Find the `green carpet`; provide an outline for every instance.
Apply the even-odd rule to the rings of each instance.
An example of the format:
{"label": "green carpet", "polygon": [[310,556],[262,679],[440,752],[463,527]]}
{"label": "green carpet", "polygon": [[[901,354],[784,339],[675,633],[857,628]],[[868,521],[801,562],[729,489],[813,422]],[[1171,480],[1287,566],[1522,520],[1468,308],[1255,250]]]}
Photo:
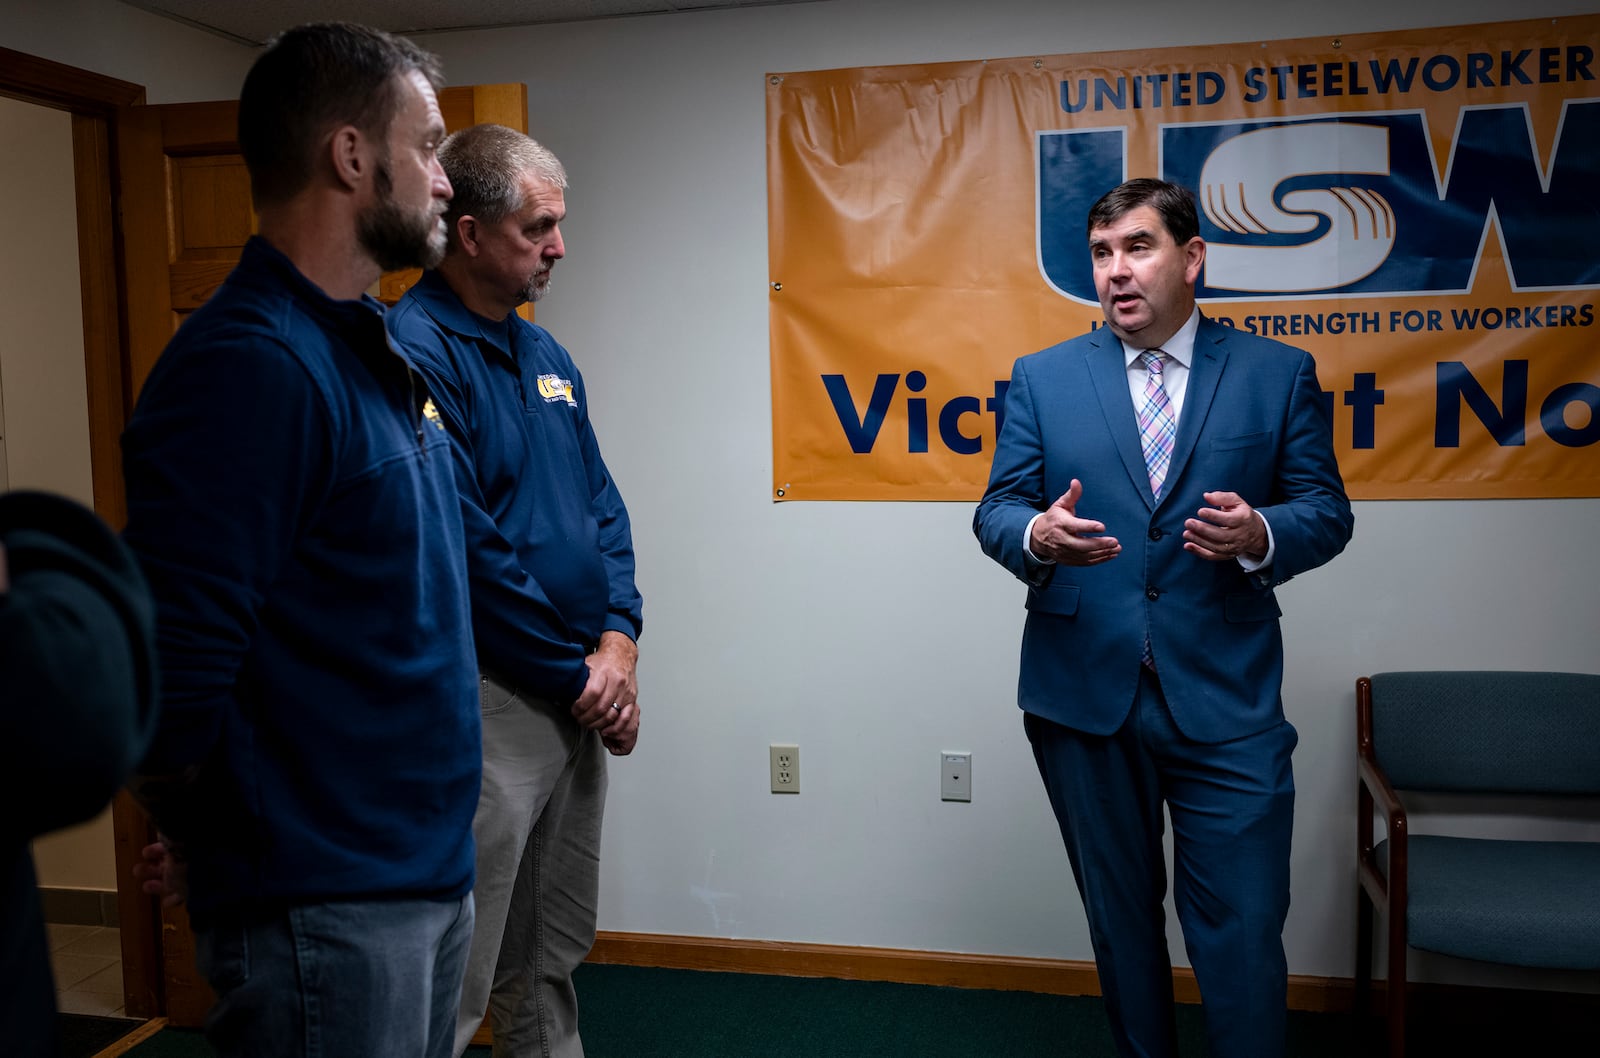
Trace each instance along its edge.
{"label": "green carpet", "polygon": [[[869,982],[857,982],[585,964],[576,974],[587,1058],[1044,1058],[1115,1058],[1100,999]],[[1472,992],[1430,990],[1412,992],[1412,1054],[1461,1058],[1500,1058],[1591,1053],[1565,1041],[1592,1038],[1600,1021],[1600,996],[1523,992],[1480,996]],[[1376,1058],[1384,1053],[1376,1020],[1358,1042],[1353,1015],[1289,1012],[1287,1054],[1292,1058]],[[129,1058],[216,1058],[198,1031],[167,1029],[129,1051]],[[1207,1058],[1200,1007],[1178,1007],[1181,1058]],[[489,1047],[468,1050],[468,1058],[489,1058]]]}
{"label": "green carpet", "polygon": [[[1115,1058],[1100,999],[896,984],[673,970],[585,964],[576,974],[587,1058],[947,1058]],[[1354,1058],[1363,1053],[1353,1044],[1349,1016],[1290,1013],[1290,1054],[1296,1058]],[[127,1058],[216,1058],[197,1031],[167,1029],[130,1051]],[[1200,1009],[1179,1006],[1179,1026],[1184,1058],[1205,1058]],[[470,1047],[467,1058],[489,1058],[489,1047]]]}
{"label": "green carpet", "polygon": [[[1101,999],[886,983],[662,970],[617,966],[584,966],[578,979],[586,1053],[591,1058],[752,1058],[769,1055],[800,1058],[1114,1058],[1115,1052]],[[1350,1039],[1350,1018],[1336,1015],[1291,1015],[1290,1054],[1300,1058],[1352,1058],[1357,1052]],[[1200,1008],[1180,1005],[1177,1015],[1184,1058],[1200,1058],[1206,1054]]]}

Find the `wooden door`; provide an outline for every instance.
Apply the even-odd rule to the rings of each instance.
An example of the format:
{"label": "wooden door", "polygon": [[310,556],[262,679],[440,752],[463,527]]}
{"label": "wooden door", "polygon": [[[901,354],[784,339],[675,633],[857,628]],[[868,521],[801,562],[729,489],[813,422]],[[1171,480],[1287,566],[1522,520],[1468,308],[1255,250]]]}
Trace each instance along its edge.
{"label": "wooden door", "polygon": [[[130,410],[145,379],[178,325],[211,295],[230,272],[257,223],[249,196],[249,178],[236,144],[236,101],[126,107],[118,114],[117,137],[121,179],[118,198],[123,238],[121,266],[125,297],[127,406]],[[195,970],[193,938],[183,908],[158,913],[152,900],[134,906],[149,906],[157,924],[143,932],[150,938],[138,961],[161,975],[165,1017],[174,1025],[200,1026],[215,997]],[[446,127],[451,131],[488,121],[527,131],[526,85],[507,84],[445,88],[438,96]],[[122,882],[132,890],[131,862],[154,834],[147,816],[125,795],[113,807]],[[418,279],[418,270],[383,275],[376,294],[391,305]]]}

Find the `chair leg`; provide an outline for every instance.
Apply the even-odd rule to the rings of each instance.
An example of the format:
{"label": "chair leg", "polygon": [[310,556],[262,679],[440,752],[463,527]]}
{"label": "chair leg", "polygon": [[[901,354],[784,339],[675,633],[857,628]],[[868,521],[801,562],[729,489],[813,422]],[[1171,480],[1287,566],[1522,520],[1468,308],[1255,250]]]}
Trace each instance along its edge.
{"label": "chair leg", "polygon": [[1407,947],[1403,939],[1391,939],[1388,962],[1387,1001],[1389,1058],[1404,1058],[1406,1050],[1406,961]]}
{"label": "chair leg", "polygon": [[1363,886],[1358,882],[1357,887],[1358,909],[1355,980],[1355,1009],[1358,1019],[1358,1025],[1365,1023],[1371,1013],[1370,1000],[1372,973],[1372,953],[1373,905]]}

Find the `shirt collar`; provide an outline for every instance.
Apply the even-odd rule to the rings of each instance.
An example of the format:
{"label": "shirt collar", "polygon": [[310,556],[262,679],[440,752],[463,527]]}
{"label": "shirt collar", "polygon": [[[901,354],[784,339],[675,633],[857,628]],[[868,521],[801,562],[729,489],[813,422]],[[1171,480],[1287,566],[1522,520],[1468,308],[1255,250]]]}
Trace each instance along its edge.
{"label": "shirt collar", "polygon": [[[1199,307],[1195,307],[1188,319],[1173,336],[1160,346],[1162,351],[1186,369],[1191,365],[1200,316]],[[1146,348],[1122,342],[1125,367],[1131,369]]]}
{"label": "shirt collar", "polygon": [[512,359],[509,319],[498,322],[481,317],[470,311],[436,270],[427,270],[414,286],[415,297],[423,303],[429,315],[445,329],[470,340],[481,340]]}
{"label": "shirt collar", "polygon": [[245,282],[258,287],[264,280],[289,287],[307,309],[330,321],[333,325],[369,328],[374,320],[382,327],[383,304],[365,293],[354,299],[342,300],[332,298],[320,287],[305,275],[292,260],[264,237],[256,234],[247,239],[236,271]]}

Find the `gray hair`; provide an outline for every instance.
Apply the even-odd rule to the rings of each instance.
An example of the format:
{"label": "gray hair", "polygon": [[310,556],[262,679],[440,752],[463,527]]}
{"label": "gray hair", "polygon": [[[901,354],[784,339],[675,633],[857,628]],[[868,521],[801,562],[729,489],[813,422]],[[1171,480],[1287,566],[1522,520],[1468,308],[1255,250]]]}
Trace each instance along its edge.
{"label": "gray hair", "polygon": [[559,160],[546,148],[525,134],[502,125],[481,124],[450,134],[439,147],[439,160],[454,190],[445,218],[452,242],[456,239],[456,221],[463,216],[472,216],[486,223],[496,223],[524,206],[523,177],[529,173],[556,188],[567,188],[567,174]]}

